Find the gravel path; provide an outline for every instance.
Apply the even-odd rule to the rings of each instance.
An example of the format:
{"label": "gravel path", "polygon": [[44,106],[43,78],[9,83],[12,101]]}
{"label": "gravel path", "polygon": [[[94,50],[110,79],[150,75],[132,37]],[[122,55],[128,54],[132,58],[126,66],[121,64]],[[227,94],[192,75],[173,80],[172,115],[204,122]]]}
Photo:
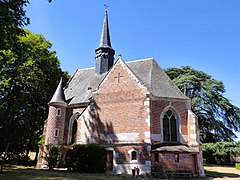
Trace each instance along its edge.
{"label": "gravel path", "polygon": [[218,174],[222,177],[220,178],[210,178],[208,179],[218,180],[227,179],[232,180],[230,179],[235,180],[240,180],[240,170],[237,170],[237,169],[233,167],[229,167],[215,166],[206,166],[205,169],[206,170],[210,172],[215,172],[220,173]]}

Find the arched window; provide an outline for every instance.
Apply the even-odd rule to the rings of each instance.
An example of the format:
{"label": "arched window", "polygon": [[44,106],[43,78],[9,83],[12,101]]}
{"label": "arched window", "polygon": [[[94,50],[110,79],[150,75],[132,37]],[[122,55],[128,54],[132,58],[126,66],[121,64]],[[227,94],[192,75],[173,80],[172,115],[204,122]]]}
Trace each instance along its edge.
{"label": "arched window", "polygon": [[78,126],[77,124],[80,122],[77,122],[80,115],[79,111],[78,113],[77,111],[76,113],[72,115],[69,121],[68,137],[67,143],[70,144],[78,143],[77,142],[77,130],[78,132],[77,127],[78,129],[77,125]]}
{"label": "arched window", "polygon": [[136,151],[132,151],[131,154],[131,160],[137,160],[137,152]]}
{"label": "arched window", "polygon": [[163,122],[163,141],[166,142],[177,142],[178,140],[178,129],[177,120],[172,110],[167,110],[165,114],[164,113]]}
{"label": "arched window", "polygon": [[73,144],[77,142],[77,136],[76,138],[77,134],[77,121],[75,120],[72,126],[72,133],[71,144]]}
{"label": "arched window", "polygon": [[133,162],[134,163],[139,161],[140,157],[140,152],[138,150],[132,149],[128,151],[129,157],[130,162]]}

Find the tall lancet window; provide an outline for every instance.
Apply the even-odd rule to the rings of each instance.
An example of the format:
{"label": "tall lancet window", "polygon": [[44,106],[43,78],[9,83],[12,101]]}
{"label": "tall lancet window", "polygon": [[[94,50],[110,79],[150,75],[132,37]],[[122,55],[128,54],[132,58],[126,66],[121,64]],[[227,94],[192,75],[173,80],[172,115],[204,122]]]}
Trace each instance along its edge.
{"label": "tall lancet window", "polygon": [[175,115],[172,110],[168,110],[164,115],[163,120],[163,141],[166,142],[177,142],[178,140],[178,132],[177,127],[178,129],[177,120],[175,116]]}
{"label": "tall lancet window", "polygon": [[73,144],[77,142],[77,122],[75,119],[74,122],[72,126],[72,133],[71,144]]}

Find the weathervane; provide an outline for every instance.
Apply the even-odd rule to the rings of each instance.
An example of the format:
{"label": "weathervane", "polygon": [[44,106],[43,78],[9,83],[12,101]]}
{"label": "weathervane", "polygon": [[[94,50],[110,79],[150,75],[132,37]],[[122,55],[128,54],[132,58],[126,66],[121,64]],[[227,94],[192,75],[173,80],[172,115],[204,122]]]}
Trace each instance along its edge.
{"label": "weathervane", "polygon": [[106,1],[104,5],[105,6],[105,10],[106,12],[109,6],[108,5]]}

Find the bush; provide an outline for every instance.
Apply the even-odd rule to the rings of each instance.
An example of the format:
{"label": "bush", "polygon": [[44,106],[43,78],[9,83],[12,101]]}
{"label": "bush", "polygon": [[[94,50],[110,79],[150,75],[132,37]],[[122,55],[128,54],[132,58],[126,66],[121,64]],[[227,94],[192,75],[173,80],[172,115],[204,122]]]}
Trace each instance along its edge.
{"label": "bush", "polygon": [[104,148],[98,144],[89,144],[87,145],[75,145],[73,148],[73,149],[68,150],[66,156],[66,162],[68,169],[70,169],[81,172],[103,172],[105,171],[106,159],[106,152],[105,148]]}
{"label": "bush", "polygon": [[206,162],[206,158],[203,158],[203,164],[205,167],[207,163]]}
{"label": "bush", "polygon": [[46,157],[46,161],[48,162],[49,170],[53,170],[53,169],[57,164],[59,157],[60,151],[60,147],[52,145],[48,145],[48,153]]}
{"label": "bush", "polygon": [[240,170],[240,163],[235,163],[235,165],[236,169]]}

